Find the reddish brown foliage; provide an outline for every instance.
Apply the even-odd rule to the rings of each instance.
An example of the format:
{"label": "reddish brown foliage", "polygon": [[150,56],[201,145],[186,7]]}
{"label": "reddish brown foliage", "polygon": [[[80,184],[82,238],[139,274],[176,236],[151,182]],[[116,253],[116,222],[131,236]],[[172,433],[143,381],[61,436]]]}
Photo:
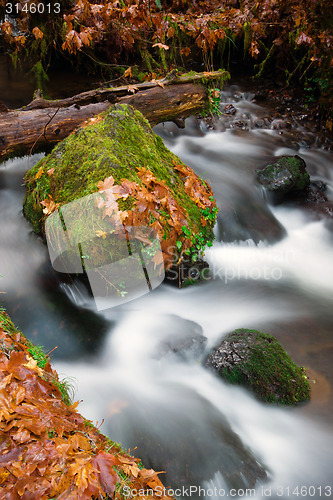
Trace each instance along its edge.
{"label": "reddish brown foliage", "polygon": [[[48,362],[43,370],[37,364],[28,351],[27,342],[21,333],[16,331],[6,315],[1,312],[0,319],[0,478],[1,498],[16,500],[20,498],[44,500],[51,498],[62,500],[82,500],[115,495],[116,484],[119,480],[116,470],[124,472],[133,488],[150,488],[154,499],[154,489],[157,485],[162,486],[155,471],[138,467],[139,460],[123,453],[117,445],[113,445],[76,411],[77,403],[67,407],[62,398],[61,394],[55,383],[59,379]],[[10,333],[7,326],[11,324]],[[117,490],[116,497],[121,494]]]}
{"label": "reddish brown foliage", "polygon": [[[99,208],[103,209],[103,217],[113,218],[115,214],[121,219],[127,231],[131,232],[131,226],[142,226],[154,228],[161,242],[165,268],[168,269],[172,264],[177,241],[181,242],[182,253],[192,246],[192,241],[183,234],[183,227],[188,228],[188,215],[185,209],[177,202],[165,181],[159,181],[151,171],[142,167],[137,170],[141,183],[137,183],[122,179],[121,185],[114,185],[114,180],[112,176],[98,183],[98,187],[103,196],[98,204]],[[174,167],[180,174],[184,181],[185,192],[198,207],[203,209],[207,208],[211,209],[216,205],[211,188],[208,184],[201,181],[191,168],[174,162]],[[130,195],[135,198],[135,209],[119,211],[117,199],[125,199]],[[201,223],[204,227],[207,223],[203,216]]]}

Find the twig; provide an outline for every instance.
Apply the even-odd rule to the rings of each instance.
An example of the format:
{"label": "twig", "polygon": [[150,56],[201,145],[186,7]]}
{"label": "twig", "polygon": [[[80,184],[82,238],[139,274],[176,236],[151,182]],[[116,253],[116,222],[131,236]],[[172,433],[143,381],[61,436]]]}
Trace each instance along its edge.
{"label": "twig", "polygon": [[29,163],[30,157],[32,153],[33,149],[38,141],[43,135],[45,139],[49,144],[48,138],[47,140],[46,135],[46,129],[47,127],[56,115],[60,109],[61,108],[57,108],[52,117],[50,117],[49,121],[45,124],[43,132],[38,136],[31,148],[29,153],[27,162],[28,166],[28,171],[29,169]]}

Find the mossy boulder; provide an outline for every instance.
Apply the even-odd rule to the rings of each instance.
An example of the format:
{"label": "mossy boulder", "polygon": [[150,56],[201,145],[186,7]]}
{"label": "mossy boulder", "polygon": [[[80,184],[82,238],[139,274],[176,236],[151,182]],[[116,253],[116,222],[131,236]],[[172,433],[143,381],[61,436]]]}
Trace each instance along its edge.
{"label": "mossy boulder", "polygon": [[[101,237],[98,246],[102,256],[99,261],[104,262],[103,252],[110,243],[104,235],[109,232],[107,226],[110,222],[109,200],[105,199],[106,187],[110,188],[115,197],[116,213],[126,227],[141,226],[153,228],[159,237],[164,260],[167,269],[183,255],[196,259],[206,244],[210,244],[214,237],[213,232],[217,209],[211,188],[177,157],[166,148],[162,140],[152,132],[149,123],[140,112],[130,106],[117,104],[104,113],[88,121],[55,147],[52,152],[37,163],[26,175],[26,196],[24,202],[24,214],[32,224],[35,232],[44,235],[46,219],[52,212],[66,204],[86,197],[87,203],[78,205],[80,212],[77,216],[72,212],[71,220],[76,222],[75,232],[87,235],[90,230],[87,226],[91,211],[96,209],[96,203],[88,195],[101,192],[101,199],[97,204],[104,211],[97,232]],[[94,262],[98,262],[98,256],[94,255]]]}
{"label": "mossy boulder", "polygon": [[278,159],[276,163],[269,165],[262,169],[256,171],[256,179],[267,191],[271,193],[274,201],[279,201],[289,194],[306,192],[310,183],[310,177],[306,169],[306,163],[300,156],[295,155],[293,156],[283,156]]}
{"label": "mossy boulder", "polygon": [[304,369],[297,366],[275,338],[271,335],[254,330],[238,329],[228,335],[214,351],[206,359],[205,365],[217,371],[220,376],[231,383],[243,385],[251,389],[258,398],[266,402],[292,405],[306,401],[310,398],[310,387]]}

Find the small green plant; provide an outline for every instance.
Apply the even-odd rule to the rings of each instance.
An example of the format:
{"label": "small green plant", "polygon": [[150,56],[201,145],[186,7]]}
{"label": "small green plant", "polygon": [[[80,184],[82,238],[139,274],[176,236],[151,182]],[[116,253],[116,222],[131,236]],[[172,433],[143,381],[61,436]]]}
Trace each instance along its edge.
{"label": "small green plant", "polygon": [[27,345],[29,354],[31,355],[33,359],[37,361],[37,366],[42,369],[44,369],[47,362],[48,362],[48,357],[46,353],[45,355],[44,349],[43,347],[39,345],[35,345],[31,342],[27,340]]}
{"label": "small green plant", "polygon": [[219,89],[215,88],[213,89],[208,89],[209,110],[211,114],[215,115],[215,116],[219,117],[222,113],[220,110],[221,95],[221,91]]}
{"label": "small green plant", "polygon": [[116,466],[113,466],[113,468],[116,472],[119,478],[115,486],[115,496],[120,495],[121,498],[124,498],[124,494],[122,490],[123,490],[124,486],[129,486],[130,484],[130,480],[127,474],[125,474],[123,470]]}
{"label": "small green plant", "polygon": [[60,391],[63,400],[66,405],[69,406],[73,403],[75,391],[75,386],[74,379],[70,378],[71,377],[67,377],[61,380],[54,379],[52,382],[58,389]]}

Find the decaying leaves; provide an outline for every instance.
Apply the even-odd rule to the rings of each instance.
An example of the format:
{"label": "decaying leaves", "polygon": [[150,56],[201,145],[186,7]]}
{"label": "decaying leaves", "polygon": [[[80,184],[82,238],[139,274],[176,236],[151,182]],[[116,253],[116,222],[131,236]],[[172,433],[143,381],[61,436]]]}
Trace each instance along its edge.
{"label": "decaying leaves", "polygon": [[[120,498],[120,490],[116,491],[119,480],[119,474],[126,474],[128,483],[134,488],[151,488],[151,498],[160,498],[154,491],[157,485],[161,484],[155,472],[138,467],[139,460],[125,453],[114,443],[110,441],[76,411],[76,404],[67,407],[55,383],[59,378],[48,362],[43,370],[31,356],[24,336],[16,330],[4,312],[1,317],[7,320],[0,323],[0,498],[12,499],[25,498],[44,500],[52,498],[59,500],[88,500],[115,496]],[[12,325],[8,332],[8,324]]]}

